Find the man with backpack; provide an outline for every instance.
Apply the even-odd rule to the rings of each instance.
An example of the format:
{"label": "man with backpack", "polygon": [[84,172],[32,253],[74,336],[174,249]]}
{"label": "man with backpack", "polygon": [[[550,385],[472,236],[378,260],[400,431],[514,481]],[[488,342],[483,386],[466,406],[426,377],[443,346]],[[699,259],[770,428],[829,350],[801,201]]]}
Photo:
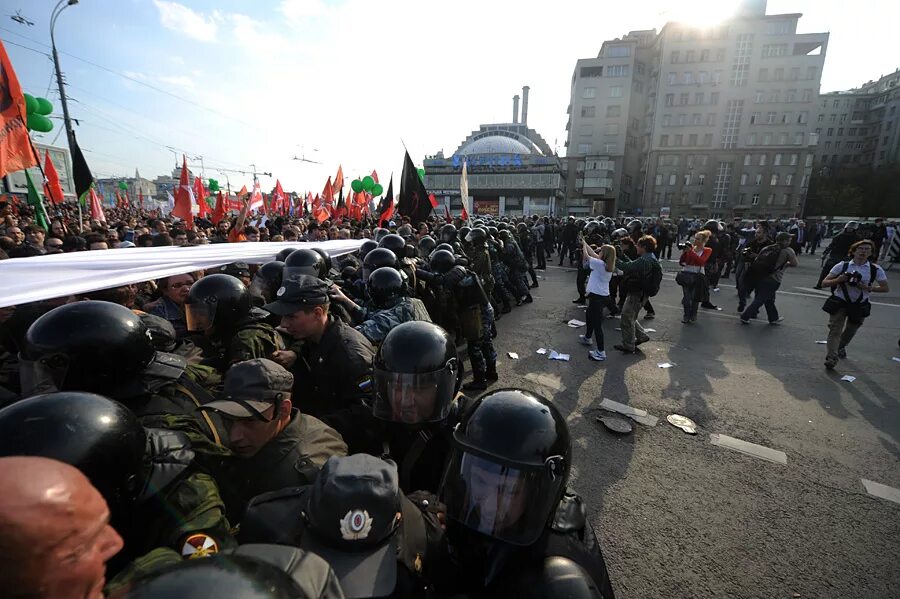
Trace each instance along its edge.
{"label": "man with backpack", "polygon": [[617,260],[617,266],[623,273],[620,286],[626,293],[626,299],[622,309],[621,318],[622,343],[613,346],[624,353],[636,353],[638,345],[650,340],[637,318],[638,313],[647,300],[657,294],[662,280],[662,268],[653,253],[656,248],[656,241],[651,235],[644,235],[636,242],[637,258],[629,261],[625,256]]}
{"label": "man with backpack", "polygon": [[775,302],[776,293],[783,279],[784,270],[788,267],[796,267],[799,263],[796,255],[793,249],[789,247],[792,240],[792,234],[785,232],[779,232],[775,238],[775,243],[762,249],[757,257],[747,269],[745,280],[746,289],[754,289],[754,299],[741,314],[740,318],[742,324],[750,324],[750,320],[757,317],[760,307],[765,306],[768,318],[769,324],[774,325],[778,324],[784,319],[779,317]]}

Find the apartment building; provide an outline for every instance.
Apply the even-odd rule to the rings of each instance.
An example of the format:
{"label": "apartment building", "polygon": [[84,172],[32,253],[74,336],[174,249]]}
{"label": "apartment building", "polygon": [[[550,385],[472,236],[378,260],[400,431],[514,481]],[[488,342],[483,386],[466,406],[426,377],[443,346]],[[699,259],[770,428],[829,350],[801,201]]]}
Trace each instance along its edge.
{"label": "apartment building", "polygon": [[825,166],[826,172],[849,167],[879,167],[900,161],[900,108],[900,68],[892,73],[852,90],[822,94],[819,99],[819,109],[815,124],[815,131],[819,137],[815,161],[820,168]]}
{"label": "apartment building", "polygon": [[[569,187],[566,201],[590,201],[594,213],[622,212],[635,214],[711,218],[794,216],[802,211],[818,138],[813,131],[812,117],[817,114],[819,87],[828,41],[828,33],[797,34],[800,14],[767,15],[765,0],[744,1],[733,18],[714,27],[698,28],[685,23],[668,22],[661,31],[637,31],[603,44],[598,58],[578,61],[573,77],[568,126]],[[623,90],[619,109],[612,103],[618,88]],[[594,94],[595,109],[591,110],[590,94]],[[602,175],[598,180],[592,176],[599,170]]]}

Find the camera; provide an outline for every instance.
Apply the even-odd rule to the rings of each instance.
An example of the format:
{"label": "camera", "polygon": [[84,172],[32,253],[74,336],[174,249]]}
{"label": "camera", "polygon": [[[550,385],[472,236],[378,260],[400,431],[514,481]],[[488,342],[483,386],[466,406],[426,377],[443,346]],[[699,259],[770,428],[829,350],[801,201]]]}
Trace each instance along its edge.
{"label": "camera", "polygon": [[862,273],[858,272],[851,272],[847,273],[848,281],[848,286],[858,286],[862,279]]}
{"label": "camera", "polygon": [[690,247],[690,244],[686,242],[681,242],[683,243],[677,243],[677,248],[682,251]]}

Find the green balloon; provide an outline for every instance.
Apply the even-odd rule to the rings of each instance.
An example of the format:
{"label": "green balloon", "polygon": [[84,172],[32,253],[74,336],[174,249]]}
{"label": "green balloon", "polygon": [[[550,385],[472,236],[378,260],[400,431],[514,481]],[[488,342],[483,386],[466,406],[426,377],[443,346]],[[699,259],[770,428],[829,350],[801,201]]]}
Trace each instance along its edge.
{"label": "green balloon", "polygon": [[53,123],[46,117],[42,115],[34,113],[27,114],[27,129],[40,132],[50,132],[53,128]]}
{"label": "green balloon", "polygon": [[356,179],[351,182],[351,188],[355,193],[359,193],[363,191],[363,183],[360,179]]}
{"label": "green balloon", "polygon": [[364,191],[371,191],[375,183],[373,177],[369,176],[365,176],[362,181]]}
{"label": "green balloon", "polygon": [[423,168],[419,168],[418,167],[417,172],[420,178],[424,180],[425,173],[425,169]]}
{"label": "green balloon", "polygon": [[118,183],[118,187],[120,190],[127,191],[128,187],[127,183],[123,181],[121,181]]}
{"label": "green balloon", "polygon": [[384,191],[384,189],[382,185],[378,183],[375,183],[372,188],[370,193],[374,196],[380,196]]}
{"label": "green balloon", "polygon": [[25,92],[24,97],[26,105],[26,114],[30,115],[31,114],[36,112],[38,106],[36,98]]}
{"label": "green balloon", "polygon": [[218,181],[214,179],[209,179],[208,182],[208,188],[210,192],[218,192],[220,189]]}
{"label": "green balloon", "polygon": [[41,115],[47,115],[51,114],[53,110],[53,106],[50,101],[45,98],[39,97],[35,98],[37,105],[35,112]]}

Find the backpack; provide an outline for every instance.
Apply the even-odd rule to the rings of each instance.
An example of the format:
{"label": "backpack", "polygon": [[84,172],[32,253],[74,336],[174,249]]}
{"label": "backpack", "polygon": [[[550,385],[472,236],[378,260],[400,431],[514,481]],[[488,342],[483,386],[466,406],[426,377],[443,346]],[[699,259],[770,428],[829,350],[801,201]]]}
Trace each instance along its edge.
{"label": "backpack", "polygon": [[747,271],[747,278],[758,281],[775,272],[777,262],[783,248],[778,243],[773,243],[761,249],[754,261],[750,265]]}
{"label": "backpack", "polygon": [[642,294],[646,297],[654,297],[659,292],[663,276],[661,265],[657,260],[652,260],[653,265],[650,273],[648,277],[642,280],[641,285]]}

